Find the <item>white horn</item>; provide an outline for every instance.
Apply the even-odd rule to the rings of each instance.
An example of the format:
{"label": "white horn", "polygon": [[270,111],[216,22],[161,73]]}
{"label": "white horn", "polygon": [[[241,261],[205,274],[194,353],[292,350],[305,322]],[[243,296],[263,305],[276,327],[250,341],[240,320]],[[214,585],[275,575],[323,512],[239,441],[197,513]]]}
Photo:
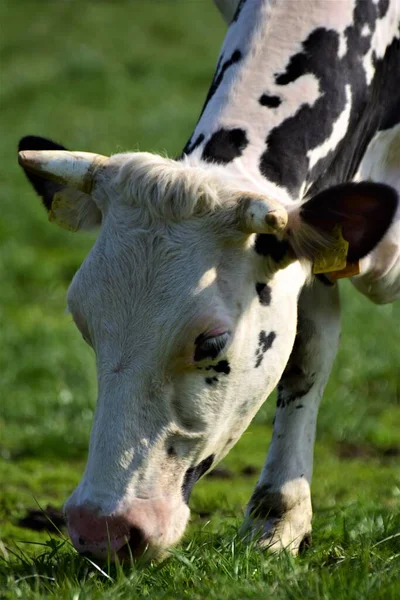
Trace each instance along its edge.
{"label": "white horn", "polygon": [[280,233],[286,228],[288,221],[288,214],[284,206],[275,200],[264,196],[246,194],[242,194],[237,209],[237,215],[239,228],[246,233]]}
{"label": "white horn", "polygon": [[21,166],[27,170],[38,175],[69,187],[73,187],[86,193],[90,193],[93,185],[95,172],[100,166],[105,166],[108,160],[107,157],[97,154],[85,152],[71,152],[64,150],[51,150],[39,151],[27,150],[19,152],[18,159]]}

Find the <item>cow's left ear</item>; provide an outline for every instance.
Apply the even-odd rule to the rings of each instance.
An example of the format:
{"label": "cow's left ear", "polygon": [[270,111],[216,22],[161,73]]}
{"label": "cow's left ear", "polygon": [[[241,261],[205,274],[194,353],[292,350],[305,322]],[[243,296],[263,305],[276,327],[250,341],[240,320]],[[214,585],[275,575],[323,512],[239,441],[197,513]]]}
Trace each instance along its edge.
{"label": "cow's left ear", "polygon": [[368,182],[347,183],[331,187],[317,194],[308,201],[289,212],[288,224],[285,231],[285,235],[290,242],[298,258],[306,258],[315,261],[316,256],[334,254],[338,249],[345,246],[348,262],[355,262],[366,255],[377,245],[388,229],[394,217],[398,203],[398,196],[396,191],[391,187],[384,184]]}
{"label": "cow's left ear", "polygon": [[49,220],[63,228],[73,231],[93,228],[100,224],[102,218],[101,213],[91,194],[96,169],[107,161],[106,157],[88,153],[70,153],[61,145],[48,139],[36,136],[26,136],[19,141],[18,154],[19,163],[32,186],[40,197],[49,215]]}

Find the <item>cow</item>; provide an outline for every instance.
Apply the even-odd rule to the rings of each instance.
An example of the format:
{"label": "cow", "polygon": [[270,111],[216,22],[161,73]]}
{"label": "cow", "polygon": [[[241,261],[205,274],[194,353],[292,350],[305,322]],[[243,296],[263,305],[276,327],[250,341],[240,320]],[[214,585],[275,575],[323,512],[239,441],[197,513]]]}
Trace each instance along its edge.
{"label": "cow", "polygon": [[220,461],[238,440],[266,398],[277,385],[277,403],[271,445],[259,479],[248,504],[241,535],[276,553],[284,548],[295,555],[311,535],[312,508],[310,488],[313,465],[313,449],[318,408],[338,346],[340,326],[337,277],[350,273],[358,289],[379,303],[399,297],[399,260],[400,10],[399,0],[311,0],[306,3],[269,0],[217,1],[229,26],[212,82],[195,129],[179,158],[172,159],[144,152],[122,153],[109,157],[83,152],[71,152],[54,142],[30,135],[20,140],[19,161],[55,223],[73,231],[98,227],[98,237],[68,289],[68,308],[83,338],[95,350],[98,378],[98,395],[85,474],[65,505],[70,536],[77,551],[98,557],[161,556],[181,539],[189,518],[188,502],[194,484]]}

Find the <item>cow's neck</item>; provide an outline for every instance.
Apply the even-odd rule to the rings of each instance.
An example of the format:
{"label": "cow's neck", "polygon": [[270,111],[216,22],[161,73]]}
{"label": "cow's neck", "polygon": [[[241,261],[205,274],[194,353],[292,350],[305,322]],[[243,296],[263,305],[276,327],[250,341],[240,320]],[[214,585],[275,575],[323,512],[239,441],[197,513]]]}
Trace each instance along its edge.
{"label": "cow's neck", "polygon": [[[374,72],[371,56],[371,40],[379,20],[384,17],[380,3],[359,1],[359,6],[349,0],[334,2],[319,0],[306,4],[285,0],[245,0],[239,4],[238,12],[227,33],[212,84],[196,128],[184,151],[192,162],[206,165],[217,164],[231,180],[240,186],[272,193],[283,201],[295,200],[303,197],[308,188],[319,179],[319,187],[329,168],[338,180],[348,178],[357,158],[353,154],[348,161],[343,155],[341,165],[338,155],[354,133],[367,97],[367,87]],[[376,123],[369,123],[364,137],[369,140],[376,129]],[[337,169],[330,169],[335,162]]]}

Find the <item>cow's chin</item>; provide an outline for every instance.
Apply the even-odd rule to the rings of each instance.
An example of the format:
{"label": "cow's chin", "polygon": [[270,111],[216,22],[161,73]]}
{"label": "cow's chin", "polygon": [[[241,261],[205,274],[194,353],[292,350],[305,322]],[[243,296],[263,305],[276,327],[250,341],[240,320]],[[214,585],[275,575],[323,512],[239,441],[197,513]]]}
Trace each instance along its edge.
{"label": "cow's chin", "polygon": [[103,515],[100,510],[88,505],[73,505],[69,501],[66,506],[66,513],[69,533],[72,543],[79,553],[101,560],[126,561],[139,559],[145,561],[164,558],[172,547],[179,542],[183,535],[189,519],[190,512],[188,506],[180,499],[161,497],[153,499],[134,498],[129,504],[129,510],[108,515]]}

